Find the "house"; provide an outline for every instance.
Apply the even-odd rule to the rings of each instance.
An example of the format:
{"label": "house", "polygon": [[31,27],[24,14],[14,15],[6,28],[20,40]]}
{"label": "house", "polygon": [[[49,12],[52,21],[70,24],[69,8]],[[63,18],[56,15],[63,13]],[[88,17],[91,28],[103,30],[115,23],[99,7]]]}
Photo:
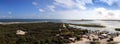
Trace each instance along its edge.
{"label": "house", "polygon": [[109,36],[106,34],[100,34],[103,36]]}
{"label": "house", "polygon": [[21,30],[17,30],[16,33],[18,35],[25,35],[26,33],[26,32]]}
{"label": "house", "polygon": [[75,41],[76,38],[74,37],[70,37],[69,40],[74,41]]}
{"label": "house", "polygon": [[59,31],[62,31],[62,29],[59,29]]}
{"label": "house", "polygon": [[63,24],[63,27],[66,28],[66,26],[67,25]]}

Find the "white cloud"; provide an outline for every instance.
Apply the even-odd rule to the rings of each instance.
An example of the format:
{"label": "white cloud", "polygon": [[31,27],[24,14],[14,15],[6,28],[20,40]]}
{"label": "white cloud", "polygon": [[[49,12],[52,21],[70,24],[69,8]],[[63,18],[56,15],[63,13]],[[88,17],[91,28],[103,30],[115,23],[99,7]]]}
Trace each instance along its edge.
{"label": "white cloud", "polygon": [[73,7],[75,3],[73,0],[54,0],[56,5],[58,5],[66,7]]}
{"label": "white cloud", "polygon": [[6,19],[7,18],[14,18],[12,16],[8,15],[1,15],[0,18]]}
{"label": "white cloud", "polygon": [[95,8],[95,11],[99,12],[98,13],[98,14],[102,15],[104,11],[105,13],[106,9],[104,8]]}
{"label": "white cloud", "polygon": [[120,0],[99,0],[106,3],[111,6],[112,5],[115,3],[119,3]]}
{"label": "white cloud", "polygon": [[85,5],[89,3],[90,4],[92,4],[92,0],[76,0],[76,6],[81,9],[85,10],[86,9]]}
{"label": "white cloud", "polygon": [[48,6],[47,6],[50,10],[51,11],[55,11],[55,6],[54,5],[50,5]]}
{"label": "white cloud", "polygon": [[33,5],[37,6],[39,4],[36,2],[32,2]]}
{"label": "white cloud", "polygon": [[40,12],[45,12],[45,10],[43,9],[39,9]]}
{"label": "white cloud", "polygon": [[38,9],[39,12],[45,12],[45,10],[40,8],[38,3],[34,1],[31,3],[36,6],[35,7]]}
{"label": "white cloud", "polygon": [[57,5],[68,8],[75,8],[84,9],[82,10],[86,9],[85,5],[89,3],[90,4],[92,4],[92,0],[53,0],[56,2],[53,4]]}
{"label": "white cloud", "polygon": [[61,15],[61,18],[66,19],[120,19],[119,16],[120,18],[120,10],[110,10],[103,8],[96,8],[92,10],[73,10],[59,11],[58,11],[53,14],[60,15]]}
{"label": "white cloud", "polygon": [[103,17],[103,18],[108,19],[120,19],[119,16],[120,18],[120,10],[108,10],[104,8],[98,8],[94,10],[97,12],[99,12],[97,13]]}
{"label": "white cloud", "polygon": [[10,11],[7,13],[10,15],[13,13]]}
{"label": "white cloud", "polygon": [[70,10],[68,11],[63,11],[55,12],[58,14],[62,16],[62,18],[67,19],[90,19],[101,18],[99,16],[101,15],[95,15],[97,14],[96,11],[90,10],[86,11],[88,10]]}

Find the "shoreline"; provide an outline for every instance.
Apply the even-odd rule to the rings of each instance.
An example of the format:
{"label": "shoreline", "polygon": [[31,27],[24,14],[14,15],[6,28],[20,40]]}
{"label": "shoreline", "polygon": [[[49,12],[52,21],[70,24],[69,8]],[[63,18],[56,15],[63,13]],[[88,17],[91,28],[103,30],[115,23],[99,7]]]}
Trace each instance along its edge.
{"label": "shoreline", "polygon": [[0,22],[0,24],[4,24],[2,25],[7,24],[20,24],[31,23],[38,23],[49,22],[47,21],[34,21],[32,22]]}
{"label": "shoreline", "polygon": [[[68,24],[70,27],[73,27],[73,28],[82,28],[82,29],[87,29],[87,30],[96,31],[96,30],[100,30],[100,31],[107,31],[103,29],[106,29],[106,26],[105,27],[101,27],[101,26],[103,26],[103,25],[100,25],[100,27],[98,26],[97,28],[95,24],[85,24],[85,25],[84,24],[81,25],[81,24],[71,24],[71,23],[65,23],[65,22],[48,22],[48,21],[33,21],[33,22],[0,22],[0,25],[10,25],[10,24],[28,24],[31,23],[34,24],[34,23],[65,23],[65,24]],[[112,31],[112,33],[114,33],[114,31]],[[115,32],[119,32],[119,31],[115,31]],[[111,31],[108,31],[108,32],[111,32]],[[93,25],[91,26],[91,25]],[[70,24],[70,25],[69,24]],[[83,25],[83,26],[82,26]],[[95,26],[95,27],[94,27]],[[93,28],[93,29],[92,28]],[[97,29],[98,28],[98,29]],[[100,29],[101,29],[101,30]],[[113,29],[114,30],[114,29]]]}

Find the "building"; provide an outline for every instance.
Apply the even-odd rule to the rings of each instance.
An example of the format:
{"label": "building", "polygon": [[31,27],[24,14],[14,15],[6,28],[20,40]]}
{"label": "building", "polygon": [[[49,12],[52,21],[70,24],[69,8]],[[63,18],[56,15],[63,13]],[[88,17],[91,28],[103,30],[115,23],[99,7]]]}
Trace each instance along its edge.
{"label": "building", "polygon": [[26,32],[21,30],[17,30],[16,33],[18,35],[25,35],[26,33]]}
{"label": "building", "polygon": [[75,37],[70,37],[69,40],[73,41],[71,42],[75,41],[76,38]]}
{"label": "building", "polygon": [[66,28],[66,26],[67,25],[63,24],[63,27]]}

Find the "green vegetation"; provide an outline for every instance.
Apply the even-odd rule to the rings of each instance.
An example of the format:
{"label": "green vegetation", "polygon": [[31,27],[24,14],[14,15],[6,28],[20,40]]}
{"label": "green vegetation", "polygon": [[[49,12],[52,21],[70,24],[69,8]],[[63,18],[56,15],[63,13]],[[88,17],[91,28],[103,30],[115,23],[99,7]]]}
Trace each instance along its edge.
{"label": "green vegetation", "polygon": [[68,20],[71,21],[94,21],[92,20],[87,19],[84,19],[80,20]]}
{"label": "green vegetation", "polygon": [[100,44],[100,42],[95,41],[91,41],[90,44]]}
{"label": "green vegetation", "polygon": [[120,21],[120,20],[101,20],[104,21]]}
{"label": "green vegetation", "polygon": [[80,26],[89,27],[104,27],[102,28],[106,27],[101,25],[89,24],[71,24],[74,25]]}
{"label": "green vegetation", "polygon": [[109,44],[117,44],[113,42],[108,42],[110,43],[106,43]]}
{"label": "green vegetation", "polygon": [[116,31],[120,31],[120,28],[115,28]]}
{"label": "green vegetation", "polygon": [[[83,30],[71,28],[66,25],[68,27],[64,28],[62,27],[62,23],[53,23],[48,22],[44,23],[33,23],[19,24],[14,24],[2,25],[1,23],[0,28],[0,44],[62,44],[72,42],[74,41],[69,40],[70,37],[74,37],[77,39],[75,40],[80,40],[80,37],[82,36],[79,36],[88,32],[87,30]],[[16,31],[18,30],[22,30],[28,32],[24,35],[16,35]],[[62,30],[59,30],[60,29]]]}

